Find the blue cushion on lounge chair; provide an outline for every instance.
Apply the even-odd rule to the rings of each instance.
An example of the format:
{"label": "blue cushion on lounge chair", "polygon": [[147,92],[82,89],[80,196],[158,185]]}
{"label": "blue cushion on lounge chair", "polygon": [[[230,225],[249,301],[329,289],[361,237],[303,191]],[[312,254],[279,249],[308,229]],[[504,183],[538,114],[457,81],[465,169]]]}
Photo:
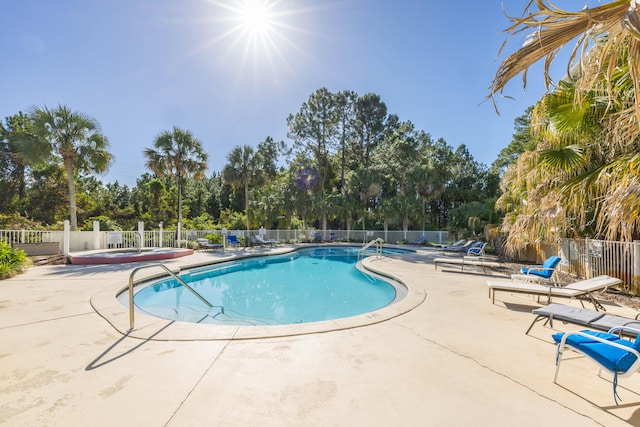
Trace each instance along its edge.
{"label": "blue cushion on lounge chair", "polygon": [[548,279],[552,276],[556,267],[560,262],[561,258],[557,256],[551,256],[542,264],[542,268],[533,268],[521,267],[521,273],[524,274],[536,275],[537,276]]}
{"label": "blue cushion on lounge chair", "polygon": [[[638,360],[637,353],[631,352],[640,350],[640,338],[636,338],[635,341],[630,341],[609,333],[584,330],[579,333],[589,335],[589,336],[583,336],[575,332],[568,332],[565,343],[568,346],[582,353],[606,369],[613,373],[613,393],[616,406],[618,403],[617,386],[618,378],[618,374],[625,376],[633,373],[638,370]],[[562,354],[562,340],[566,333],[557,333],[552,335],[555,342],[559,344],[556,357],[556,378],[558,371]],[[588,337],[597,337],[607,342],[602,342]],[[626,348],[619,348],[610,344],[615,344]],[[629,347],[629,351],[624,349]]]}
{"label": "blue cushion on lounge chair", "polygon": [[[628,351],[593,340],[583,336],[575,335],[570,335],[566,341],[568,345],[579,350],[595,360],[603,366],[613,372],[626,372],[636,360],[636,356]],[[581,332],[634,349],[638,350],[638,339],[634,342],[624,339],[612,334],[587,330]],[[555,342],[559,344],[565,333],[557,333],[552,335]]]}

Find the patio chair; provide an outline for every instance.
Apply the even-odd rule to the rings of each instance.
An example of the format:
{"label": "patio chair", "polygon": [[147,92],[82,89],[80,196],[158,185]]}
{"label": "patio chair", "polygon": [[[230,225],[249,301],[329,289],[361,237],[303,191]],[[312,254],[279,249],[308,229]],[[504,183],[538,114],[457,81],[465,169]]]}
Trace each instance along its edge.
{"label": "patio chair", "polygon": [[259,241],[257,237],[258,236],[251,235],[247,237],[249,246],[264,246],[264,243]]}
{"label": "patio chair", "polygon": [[458,246],[450,245],[452,246],[447,246],[443,248],[443,252],[453,252],[458,253],[465,254],[468,250],[475,242],[475,240],[469,240],[465,243],[463,244]]}
{"label": "patio chair", "polygon": [[266,245],[273,246],[277,245],[279,243],[277,240],[273,239],[265,239],[261,236],[260,235],[256,235],[255,237],[254,235],[255,240],[260,244],[266,246]]}
{"label": "patio chair", "polygon": [[498,268],[502,265],[495,261],[484,259],[480,257],[472,256],[473,257],[453,258],[435,258],[434,261],[435,269],[437,269],[439,264],[456,265],[461,267],[461,271],[464,272],[464,267],[467,266],[482,267],[484,273],[486,274],[486,268],[488,267],[494,269]]}
{"label": "patio chair", "polygon": [[553,382],[556,383],[565,348],[567,347],[581,354],[597,364],[599,368],[599,377],[603,368],[613,376],[613,389],[614,401],[618,406],[617,384],[619,378],[629,377],[640,369],[640,336],[633,341],[622,338],[614,333],[623,330],[632,330],[636,335],[640,333],[638,329],[622,327],[617,327],[605,332],[599,332],[588,330],[552,334],[552,338],[558,345],[556,360],[556,367]]}
{"label": "patio chair", "polygon": [[532,312],[536,316],[525,333],[528,334],[535,324],[540,321],[545,320],[544,326],[548,324],[553,328],[553,320],[583,326],[602,331],[608,331],[615,327],[624,326],[628,328],[640,329],[640,320],[638,320],[639,314],[633,319],[625,317],[606,314],[598,311],[559,304],[550,304],[546,306],[534,309]]}
{"label": "patio chair", "polygon": [[196,240],[198,244],[198,248],[201,249],[205,250],[214,249],[220,249],[224,248],[222,244],[218,244],[210,243],[208,239],[204,238],[198,238]]}
{"label": "patio chair", "polygon": [[227,237],[227,241],[228,245],[233,246],[241,246],[241,242],[238,239],[236,235],[230,235],[228,236]]}
{"label": "patio chair", "polygon": [[489,297],[492,298],[492,302],[495,303],[495,295],[497,291],[528,294],[538,296],[547,296],[547,304],[551,303],[553,297],[575,298],[579,300],[584,308],[583,299],[588,299],[594,306],[597,310],[600,308],[606,311],[602,305],[594,298],[593,292],[606,290],[609,287],[623,283],[620,279],[605,275],[601,275],[593,278],[579,281],[563,287],[555,287],[532,283],[511,282],[497,281],[487,281],[489,288]]}
{"label": "patio chair", "polygon": [[525,266],[521,267],[520,274],[514,274],[510,277],[515,280],[530,281],[538,282],[542,279],[551,280],[557,283],[557,279],[556,270],[561,260],[561,258],[557,256],[550,256],[542,265],[532,266]]}
{"label": "patio chair", "polygon": [[487,244],[487,242],[475,242],[467,251],[467,256],[472,256],[481,257],[485,255],[485,248]]}
{"label": "patio chair", "polygon": [[321,243],[325,241],[323,237],[322,233],[318,232],[315,232],[314,235],[314,242]]}
{"label": "patio chair", "polygon": [[408,244],[413,245],[424,245],[428,243],[428,241],[425,234],[422,234],[418,240],[414,242],[411,242]]}

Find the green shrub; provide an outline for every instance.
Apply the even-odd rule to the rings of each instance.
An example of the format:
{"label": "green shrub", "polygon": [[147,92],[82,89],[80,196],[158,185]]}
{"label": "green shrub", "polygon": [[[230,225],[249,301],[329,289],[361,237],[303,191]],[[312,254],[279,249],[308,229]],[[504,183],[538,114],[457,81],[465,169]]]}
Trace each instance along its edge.
{"label": "green shrub", "polygon": [[31,264],[26,254],[23,250],[16,249],[4,242],[0,242],[0,279],[2,279],[10,277],[20,273]]}
{"label": "green shrub", "polygon": [[205,236],[209,241],[211,243],[218,244],[222,244],[223,242],[223,240],[222,235],[218,234],[208,234]]}

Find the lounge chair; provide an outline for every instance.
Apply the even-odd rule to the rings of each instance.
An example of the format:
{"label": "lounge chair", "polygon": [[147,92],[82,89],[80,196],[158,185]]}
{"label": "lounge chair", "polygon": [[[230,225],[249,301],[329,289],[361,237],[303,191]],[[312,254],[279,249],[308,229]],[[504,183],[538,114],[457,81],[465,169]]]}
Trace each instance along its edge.
{"label": "lounge chair", "polygon": [[228,236],[227,237],[227,241],[228,245],[233,246],[241,246],[241,242],[238,239],[236,235],[230,235]]}
{"label": "lounge chair", "polygon": [[256,241],[260,244],[266,246],[266,245],[273,246],[277,245],[279,243],[277,240],[271,239],[265,239],[261,236],[259,235],[255,235],[257,236],[254,236]]}
{"label": "lounge chair", "polygon": [[315,233],[314,234],[314,242],[321,243],[325,241],[322,234],[323,233],[317,232]]}
{"label": "lounge chair", "polygon": [[205,250],[214,249],[220,249],[224,248],[222,244],[218,244],[210,243],[208,239],[204,238],[198,238],[196,240],[198,244],[198,248],[201,249]]}
{"label": "lounge chair", "polygon": [[467,240],[466,239],[462,239],[452,244],[436,244],[435,246],[442,250],[447,247],[458,247],[464,244]]}
{"label": "lounge chair", "polygon": [[473,256],[480,257],[485,256],[485,248],[487,244],[487,242],[475,242],[467,251],[467,256]]}
{"label": "lounge chair", "polygon": [[568,306],[560,304],[549,304],[549,305],[535,309],[531,312],[536,316],[526,332],[527,335],[535,324],[541,320],[545,320],[544,325],[549,324],[552,328],[554,320],[577,325],[584,326],[602,331],[608,331],[612,328],[622,326],[640,329],[640,320],[638,320],[639,314],[633,319],[620,316],[611,315],[588,309]]}
{"label": "lounge chair", "polygon": [[474,257],[452,258],[435,258],[434,261],[435,269],[437,269],[439,264],[456,265],[461,267],[461,271],[464,271],[464,267],[467,266],[482,267],[484,273],[486,274],[486,267],[493,268],[498,268],[502,265],[495,261],[485,259],[481,257]]}
{"label": "lounge chair", "polygon": [[465,254],[468,250],[475,242],[474,240],[468,240],[467,242],[459,246],[453,246],[455,245],[447,246],[443,247],[443,252],[452,252]]}
{"label": "lounge chair", "polygon": [[575,298],[580,299],[581,304],[584,306],[582,299],[589,299],[597,310],[599,308],[605,309],[593,296],[593,292],[606,290],[609,287],[622,283],[623,282],[619,279],[605,275],[601,275],[593,278],[579,281],[563,287],[555,287],[532,283],[507,282],[501,281],[487,281],[489,288],[489,297],[492,298],[492,302],[495,303],[495,295],[497,291],[502,291],[514,293],[521,293],[540,296],[547,296],[548,299],[547,304],[551,303],[553,297]]}
{"label": "lounge chair", "polygon": [[426,235],[422,234],[418,240],[414,242],[411,242],[408,244],[413,245],[421,245],[419,246],[426,245],[428,242]]}
{"label": "lounge chair", "polygon": [[249,246],[264,246],[265,244],[257,239],[257,236],[251,235],[249,236],[248,237],[248,242]]}
{"label": "lounge chair", "polygon": [[338,241],[338,237],[337,236],[334,232],[331,232],[330,235],[330,241],[335,242],[333,241]]}
{"label": "lounge chair", "polygon": [[617,385],[619,377],[628,377],[640,370],[640,335],[633,341],[622,338],[614,333],[622,330],[631,331],[638,335],[640,330],[626,327],[617,327],[605,332],[596,332],[591,330],[575,331],[563,333],[558,333],[551,335],[558,346],[556,360],[556,367],[553,382],[556,383],[565,348],[568,347],[586,357],[597,364],[599,368],[598,376],[603,368],[613,376],[613,388],[614,402],[618,405]]}
{"label": "lounge chair", "polygon": [[512,280],[532,281],[537,282],[543,279],[557,281],[556,269],[562,259],[557,256],[550,256],[542,265],[532,266],[523,266],[520,271],[520,274],[515,274],[511,275]]}

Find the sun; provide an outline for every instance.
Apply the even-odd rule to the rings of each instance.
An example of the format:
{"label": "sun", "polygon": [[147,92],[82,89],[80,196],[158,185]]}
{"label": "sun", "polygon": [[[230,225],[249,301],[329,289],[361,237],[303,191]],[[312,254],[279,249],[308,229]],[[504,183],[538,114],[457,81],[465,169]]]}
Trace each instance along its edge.
{"label": "sun", "polygon": [[212,57],[212,63],[219,69],[227,70],[239,81],[250,73],[256,80],[278,82],[283,81],[283,76],[294,71],[295,65],[303,59],[309,61],[309,49],[306,47],[312,33],[304,24],[309,22],[318,6],[310,6],[300,7],[297,0],[203,0],[209,9],[201,19],[206,26],[206,33],[201,44],[194,50],[193,54],[207,51],[216,53]]}
{"label": "sun", "polygon": [[243,30],[251,35],[256,36],[258,35],[263,36],[267,34],[271,31],[274,24],[274,16],[265,2],[261,0],[245,0],[245,2],[238,7],[238,17]]}

